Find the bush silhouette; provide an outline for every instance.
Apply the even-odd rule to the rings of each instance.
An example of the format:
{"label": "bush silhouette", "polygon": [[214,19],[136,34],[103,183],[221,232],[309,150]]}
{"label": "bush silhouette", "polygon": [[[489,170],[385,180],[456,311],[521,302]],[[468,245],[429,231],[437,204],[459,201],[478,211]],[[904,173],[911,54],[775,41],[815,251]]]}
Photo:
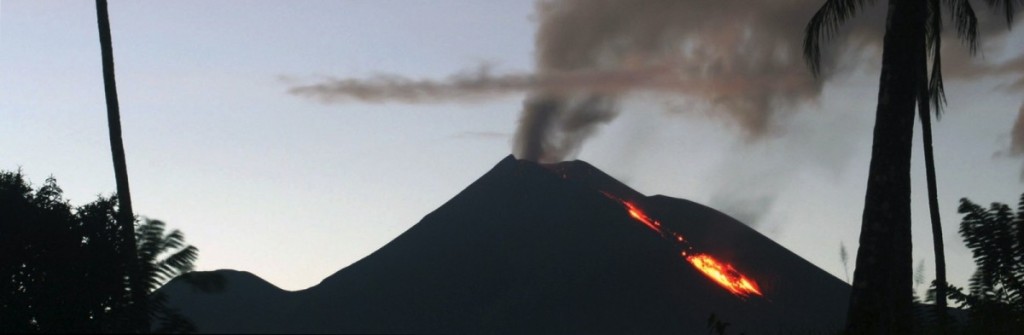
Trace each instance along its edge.
{"label": "bush silhouette", "polygon": [[[123,240],[117,220],[117,198],[101,197],[91,203],[74,208],[63,197],[63,192],[52,176],[34,191],[21,172],[0,172],[0,332],[129,332],[133,330],[128,318],[131,306],[130,291],[127,280],[129,268],[122,261],[131,244]],[[144,219],[137,227],[138,252],[146,257],[142,259],[149,294],[172,278],[189,271],[198,254],[198,249],[184,244],[184,235],[175,230],[165,235],[163,222]],[[195,330],[190,323],[165,306],[162,297],[152,296],[148,312],[157,330],[163,332],[187,332]]]}
{"label": "bush silhouette", "polygon": [[993,203],[987,210],[965,198],[960,201],[959,213],[964,214],[959,231],[966,244],[972,251],[977,269],[971,278],[966,293],[963,288],[951,287],[948,293],[949,299],[968,309],[968,323],[965,330],[969,333],[1002,334],[1016,333],[1024,327],[1024,194],[1019,200],[1016,214],[1007,204]]}

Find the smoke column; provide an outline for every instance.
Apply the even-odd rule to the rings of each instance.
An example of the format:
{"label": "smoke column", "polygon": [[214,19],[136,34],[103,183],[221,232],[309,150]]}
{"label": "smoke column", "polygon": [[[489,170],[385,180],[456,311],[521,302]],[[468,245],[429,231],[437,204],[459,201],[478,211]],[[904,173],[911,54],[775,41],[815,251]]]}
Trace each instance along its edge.
{"label": "smoke column", "polygon": [[[804,71],[799,42],[803,21],[779,19],[805,13],[791,1],[781,5],[757,5],[745,1],[609,0],[540,1],[537,6],[539,26],[536,38],[537,76],[546,77],[569,73],[608,72],[645,72],[653,76],[642,86],[661,88],[658,91],[700,98],[739,124],[747,136],[756,138],[770,131],[776,114],[789,110],[797,103],[817,97],[821,86]],[[514,152],[519,158],[545,162],[564,160],[574,155],[587,137],[591,136],[601,124],[616,118],[619,94],[590,90],[584,86],[574,90],[550,90],[542,86],[529,90],[515,135]]]}

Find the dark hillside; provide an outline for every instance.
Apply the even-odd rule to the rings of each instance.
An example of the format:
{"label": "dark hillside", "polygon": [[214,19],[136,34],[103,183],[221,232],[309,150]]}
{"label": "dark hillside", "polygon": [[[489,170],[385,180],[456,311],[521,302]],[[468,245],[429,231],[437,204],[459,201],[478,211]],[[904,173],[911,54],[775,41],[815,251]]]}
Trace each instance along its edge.
{"label": "dark hillside", "polygon": [[[259,293],[273,297],[251,302],[249,310],[229,308],[246,304],[243,286],[219,296],[188,292],[172,286],[172,302],[194,317],[201,331],[478,333],[482,332],[545,333],[705,333],[710,314],[731,323],[729,332],[765,333],[838,329],[844,318],[848,286],[751,229],[721,213],[695,203],[664,197],[645,197],[582,161],[543,166],[509,156],[469,187],[378,251],[323,280],[319,285],[300,292]],[[761,283],[765,296],[737,297],[719,286],[681,258],[675,246],[634,220],[621,204],[598,191],[604,191],[638,203],[651,215]]]}

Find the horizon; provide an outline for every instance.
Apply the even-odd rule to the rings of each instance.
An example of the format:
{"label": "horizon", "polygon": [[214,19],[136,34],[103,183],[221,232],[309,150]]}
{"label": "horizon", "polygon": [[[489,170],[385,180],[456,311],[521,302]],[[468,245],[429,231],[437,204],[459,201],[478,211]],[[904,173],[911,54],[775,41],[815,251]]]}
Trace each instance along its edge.
{"label": "horizon", "polygon": [[[530,1],[460,2],[202,2],[111,2],[110,13],[124,138],[136,215],[162,220],[201,250],[196,270],[231,269],[250,272],[285,290],[303,290],[377,250],[454,196],[514,150],[513,136],[529,93],[517,91],[425,101],[344,99],[330,103],[288,92],[292,88],[334,78],[371,81],[379,74],[439,83],[484,67],[495,77],[542,73],[535,61],[538,12]],[[665,91],[625,91],[618,103],[618,117],[594,128],[594,134],[566,158],[584,160],[645,195],[662,194],[701,203],[734,217],[836,277],[847,282],[838,254],[840,241],[854,253],[859,232],[878,83],[877,17],[851,21],[850,36],[828,44],[838,54],[860,45],[859,52],[835,57],[816,94],[774,107],[763,128],[751,128],[743,114],[708,107],[706,91],[666,97]],[[4,1],[0,6],[0,112],[7,121],[0,132],[0,170],[22,170],[35,186],[52,174],[75,206],[114,192],[105,118],[94,8],[92,2]],[[1024,35],[1018,24],[1013,31],[983,31],[979,55],[958,68],[968,52],[957,42],[946,42],[948,107],[942,119],[934,123],[936,162],[950,284],[963,287],[975,266],[958,232],[957,200],[966,197],[977,203],[1016,203],[1022,189],[1021,158],[1014,145],[1014,125],[1023,109],[1018,84],[1024,69],[1005,65],[1024,59]],[[935,278],[920,139],[916,128],[912,170],[914,264],[924,260],[926,281]],[[800,60],[800,69],[787,62],[785,78],[811,76]],[[719,35],[698,35],[694,43],[726,43]],[[793,14],[804,23],[815,6]],[[978,19],[989,21],[1001,19],[981,9]],[[749,92],[764,88],[751,82]]]}

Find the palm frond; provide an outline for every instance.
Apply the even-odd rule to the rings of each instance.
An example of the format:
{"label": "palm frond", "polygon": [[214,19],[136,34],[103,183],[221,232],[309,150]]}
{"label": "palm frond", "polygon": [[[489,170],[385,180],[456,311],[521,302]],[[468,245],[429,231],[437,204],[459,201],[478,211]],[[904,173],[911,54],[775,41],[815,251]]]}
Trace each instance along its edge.
{"label": "palm frond", "polygon": [[[939,0],[928,0],[928,11],[925,28],[926,42],[926,57],[932,58],[932,65],[930,78],[923,78],[927,81],[921,84],[927,86],[926,90],[922,93],[927,95],[921,105],[930,104],[934,109],[934,114],[937,120],[941,118],[942,113],[946,100],[942,78],[941,69],[941,36],[943,28],[942,23],[941,6]],[[960,1],[958,0],[946,0],[949,1]],[[927,75],[927,68],[925,72]]]}
{"label": "palm frond", "polygon": [[184,237],[183,233],[178,230],[173,230],[168,234],[161,237],[158,248],[160,250],[173,250],[178,249],[184,246]]}
{"label": "palm frond", "polygon": [[943,111],[943,107],[947,102],[944,90],[944,87],[941,70],[941,56],[936,52],[932,60],[933,63],[930,77],[928,85],[928,92],[931,105],[934,106],[934,114],[937,120],[941,118]]}
{"label": "palm frond", "polygon": [[985,0],[988,6],[992,8],[997,10],[1002,7],[1004,15],[1008,28],[1012,26],[1013,17],[1016,10],[1015,6],[1024,6],[1024,0]]}
{"label": "palm frond", "polygon": [[165,259],[153,264],[149,271],[147,280],[151,287],[151,290],[155,290],[162,286],[172,279],[182,274],[192,270],[193,264],[198,257],[198,249],[194,247],[190,246],[179,251]]}
{"label": "palm frond", "polygon": [[867,3],[873,3],[875,0],[826,0],[825,4],[816,12],[807,25],[805,29],[804,44],[804,57],[806,61],[811,69],[813,75],[818,76],[821,70],[821,46],[835,35],[841,25],[851,18]]}
{"label": "palm frond", "polygon": [[191,246],[187,246],[187,247],[169,256],[165,259],[157,263],[156,270],[160,274],[165,276],[169,279],[192,270],[193,264],[198,259],[198,248]]}
{"label": "palm frond", "polygon": [[[198,249],[193,246],[186,245],[184,234],[178,230],[174,230],[169,233],[165,234],[166,224],[161,221],[145,219],[136,230],[137,244],[141,270],[141,275],[146,287],[149,292],[154,292],[173,278],[192,270],[194,262],[198,259]],[[170,253],[167,257],[161,256]]]}
{"label": "palm frond", "polygon": [[945,3],[950,12],[951,19],[958,38],[962,42],[967,45],[972,56],[977,52],[978,46],[978,23],[976,15],[968,0],[946,0]]}

